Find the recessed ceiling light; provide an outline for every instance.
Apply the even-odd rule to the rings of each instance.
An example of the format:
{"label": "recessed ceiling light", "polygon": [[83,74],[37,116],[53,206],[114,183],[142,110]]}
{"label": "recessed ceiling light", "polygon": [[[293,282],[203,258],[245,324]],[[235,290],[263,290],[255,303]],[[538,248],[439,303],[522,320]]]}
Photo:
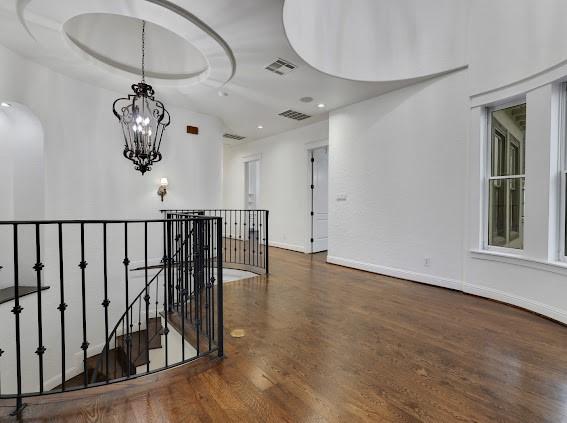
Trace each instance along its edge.
{"label": "recessed ceiling light", "polygon": [[319,108],[324,108],[327,106],[323,103],[320,103],[316,106]]}
{"label": "recessed ceiling light", "polygon": [[0,105],[1,106],[7,108],[11,107],[11,104],[5,102],[1,102]]}
{"label": "recessed ceiling light", "polygon": [[308,97],[304,97],[300,98],[300,101],[305,103],[309,103],[313,101],[313,97],[306,96]]}
{"label": "recessed ceiling light", "polygon": [[218,92],[218,96],[223,97],[229,96],[227,95],[229,94],[225,91],[219,90]]}
{"label": "recessed ceiling light", "polygon": [[257,128],[259,129],[263,129],[263,126],[262,125],[258,125]]}

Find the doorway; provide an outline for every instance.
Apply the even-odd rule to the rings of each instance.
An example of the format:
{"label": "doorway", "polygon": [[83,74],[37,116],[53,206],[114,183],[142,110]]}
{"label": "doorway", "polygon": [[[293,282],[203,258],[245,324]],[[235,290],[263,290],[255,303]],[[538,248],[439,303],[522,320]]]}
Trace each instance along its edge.
{"label": "doorway", "polygon": [[311,197],[310,220],[311,224],[310,245],[310,252],[315,253],[328,250],[328,150],[328,146],[323,146],[309,151],[309,162],[311,186],[310,184]]}
{"label": "doorway", "polygon": [[[245,210],[255,210],[258,208],[260,187],[260,159],[245,161]],[[246,213],[246,222],[242,222],[248,229],[245,234],[245,241],[257,243],[260,239],[259,225],[257,213]],[[250,251],[250,247],[244,247],[248,248]]]}
{"label": "doorway", "polygon": [[258,203],[259,191],[260,179],[259,164],[260,164],[259,160],[253,160],[245,162],[245,209],[250,210],[257,209]]}

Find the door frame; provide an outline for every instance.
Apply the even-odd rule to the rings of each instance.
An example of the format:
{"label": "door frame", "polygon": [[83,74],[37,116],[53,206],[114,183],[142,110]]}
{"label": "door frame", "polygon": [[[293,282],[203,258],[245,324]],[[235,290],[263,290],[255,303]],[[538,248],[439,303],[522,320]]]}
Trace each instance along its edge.
{"label": "door frame", "polygon": [[243,174],[243,184],[242,189],[244,193],[243,196],[243,209],[247,209],[248,199],[247,192],[247,183],[248,183],[246,179],[247,175],[247,163],[255,161],[258,161],[258,173],[257,178],[259,182],[258,186],[258,190],[257,194],[256,203],[257,209],[259,206],[259,202],[261,195],[261,173],[262,175],[261,166],[262,168],[261,153],[241,157],[242,166]]}
{"label": "door frame", "polygon": [[305,156],[305,171],[306,179],[304,195],[305,195],[305,219],[304,226],[305,230],[304,247],[304,252],[307,254],[312,254],[312,250],[311,235],[312,227],[311,204],[312,197],[311,182],[311,152],[319,148],[324,147],[328,147],[328,154],[330,153],[329,142],[328,138],[318,140],[309,142],[304,144]]}

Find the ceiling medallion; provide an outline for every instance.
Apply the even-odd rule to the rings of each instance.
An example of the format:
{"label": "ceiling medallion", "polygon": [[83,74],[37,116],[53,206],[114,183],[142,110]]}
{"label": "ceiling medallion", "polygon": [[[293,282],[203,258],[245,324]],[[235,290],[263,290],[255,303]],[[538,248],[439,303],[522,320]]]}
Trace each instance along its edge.
{"label": "ceiling medallion", "polygon": [[146,22],[142,20],[142,41],[141,82],[132,85],[133,94],[129,94],[127,98],[119,98],[113,102],[113,112],[120,122],[124,138],[124,157],[133,162],[135,169],[143,174],[152,169],[152,165],[160,161],[162,157],[160,150],[163,134],[166,128],[170,123],[170,116],[163,103],[154,97],[155,92],[151,85],[145,83],[145,30]]}

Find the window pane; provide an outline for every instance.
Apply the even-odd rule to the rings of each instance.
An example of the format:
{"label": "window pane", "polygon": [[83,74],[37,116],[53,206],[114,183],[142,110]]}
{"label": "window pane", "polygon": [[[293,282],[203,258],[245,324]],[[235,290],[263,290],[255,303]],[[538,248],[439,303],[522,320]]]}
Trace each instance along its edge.
{"label": "window pane", "polygon": [[526,119],[526,103],[492,112],[491,156],[491,176],[523,175],[525,172],[525,141]]}
{"label": "window pane", "polygon": [[523,221],[524,199],[524,186],[525,178],[513,178],[509,179],[489,180],[489,245],[494,246],[519,249],[523,249]]}

